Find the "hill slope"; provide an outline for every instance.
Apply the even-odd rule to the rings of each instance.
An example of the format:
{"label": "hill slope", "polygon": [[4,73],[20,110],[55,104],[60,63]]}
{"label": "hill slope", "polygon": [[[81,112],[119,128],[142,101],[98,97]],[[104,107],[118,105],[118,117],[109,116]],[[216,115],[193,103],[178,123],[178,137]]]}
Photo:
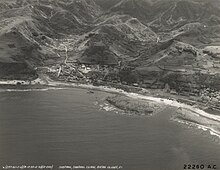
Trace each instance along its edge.
{"label": "hill slope", "polygon": [[[167,84],[178,91],[184,90],[186,91],[195,87],[198,89],[202,86],[218,89],[219,81],[219,53],[212,49],[219,48],[220,42],[220,4],[218,0],[106,0],[104,1],[96,0],[10,0],[10,1],[2,0],[0,3],[0,63],[1,79],[28,79],[32,79],[36,78],[38,73],[35,68],[49,68],[58,67],[62,69],[63,65],[69,68],[68,62],[78,62],[82,64],[95,65],[111,65],[118,71],[114,75],[114,79],[129,83],[136,83],[148,87],[163,88]],[[101,75],[108,79],[108,73],[100,72]]]}

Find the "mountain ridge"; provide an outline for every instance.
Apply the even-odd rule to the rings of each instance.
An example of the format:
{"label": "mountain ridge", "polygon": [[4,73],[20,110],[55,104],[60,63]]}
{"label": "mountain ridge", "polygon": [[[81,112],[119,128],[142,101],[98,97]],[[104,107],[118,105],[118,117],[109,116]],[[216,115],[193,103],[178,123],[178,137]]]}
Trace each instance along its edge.
{"label": "mountain ridge", "polygon": [[[2,70],[1,79],[20,79],[24,78],[35,79],[37,74],[43,74],[35,69],[46,67],[50,70],[55,67],[61,68],[62,72],[65,72],[64,67],[73,69],[68,63],[74,63],[90,65],[100,65],[114,67],[115,73],[107,69],[90,73],[93,77],[98,74],[104,79],[130,83],[137,83],[149,88],[152,87],[162,88],[167,84],[178,91],[182,89],[186,91],[190,89],[189,83],[199,88],[201,84],[207,87],[212,85],[214,89],[218,89],[219,71],[219,54],[214,51],[208,51],[203,48],[214,45],[217,49],[220,43],[220,3],[215,0],[208,1],[202,0],[195,0],[191,1],[187,0],[159,0],[155,1],[151,0],[108,0],[104,1],[96,0],[52,0],[48,1],[44,0],[14,0],[6,1],[2,0],[0,3],[0,50],[0,63],[5,66],[0,68]],[[31,71],[26,70],[27,76],[23,72],[20,77],[15,73],[17,69],[10,69],[7,65],[15,67],[22,63]],[[61,75],[68,75],[66,79],[74,72],[67,69],[68,73],[62,73]],[[210,79],[206,78],[207,82],[203,81],[205,76],[210,76]],[[11,73],[11,75],[6,74],[6,72]]]}

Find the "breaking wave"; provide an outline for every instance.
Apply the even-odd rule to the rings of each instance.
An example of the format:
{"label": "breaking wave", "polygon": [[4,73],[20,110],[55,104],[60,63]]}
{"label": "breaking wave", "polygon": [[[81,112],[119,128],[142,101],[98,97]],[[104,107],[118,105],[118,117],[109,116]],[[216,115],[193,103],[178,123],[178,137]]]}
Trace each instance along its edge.
{"label": "breaking wave", "polygon": [[69,88],[64,88],[52,87],[48,87],[50,88],[46,88],[32,89],[34,88],[30,89],[0,89],[0,92],[22,92],[37,91],[43,91],[54,90],[58,90],[67,89]]}
{"label": "breaking wave", "polygon": [[207,126],[203,125],[193,122],[185,120],[177,119],[179,118],[173,118],[175,119],[171,119],[179,123],[187,125],[189,127],[191,127],[199,129],[205,132],[210,132],[208,133],[212,136],[214,136],[217,137],[220,141],[220,132],[219,132],[212,128]]}

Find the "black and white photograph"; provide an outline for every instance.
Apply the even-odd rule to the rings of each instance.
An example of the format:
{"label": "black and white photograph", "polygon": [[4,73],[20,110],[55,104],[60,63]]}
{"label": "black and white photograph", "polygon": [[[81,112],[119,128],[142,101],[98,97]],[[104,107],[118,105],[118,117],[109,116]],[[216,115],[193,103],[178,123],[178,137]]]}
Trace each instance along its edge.
{"label": "black and white photograph", "polygon": [[5,170],[220,170],[220,0],[0,0],[0,169]]}

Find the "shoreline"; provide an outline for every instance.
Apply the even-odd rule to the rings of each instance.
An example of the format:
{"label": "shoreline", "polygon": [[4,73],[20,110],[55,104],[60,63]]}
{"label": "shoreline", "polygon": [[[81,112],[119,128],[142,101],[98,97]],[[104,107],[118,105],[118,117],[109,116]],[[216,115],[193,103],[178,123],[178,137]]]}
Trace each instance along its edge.
{"label": "shoreline", "polygon": [[106,87],[108,86],[96,86],[84,84],[69,83],[55,82],[51,82],[47,85],[55,87],[60,87],[60,85],[63,85],[67,87],[83,88],[85,89],[98,90],[113,93],[127,95],[125,96],[130,97],[135,99],[139,99],[151,101],[167,105],[172,106],[178,108],[183,108],[191,111],[198,114],[198,115],[212,119],[220,122],[220,116],[211,114],[204,111],[196,107],[181,103],[177,101],[164,98],[149,96],[144,95],[130,92],[127,92],[121,89]]}
{"label": "shoreline", "polygon": [[[57,89],[58,88],[78,88],[94,90],[102,91],[112,93],[124,95],[135,99],[139,99],[151,101],[156,102],[167,105],[172,106],[178,108],[183,108],[191,111],[198,114],[198,115],[212,119],[220,122],[220,116],[208,113],[201,109],[190,105],[173,100],[161,97],[157,97],[146,95],[131,92],[127,92],[121,89],[116,88],[112,87],[104,86],[95,86],[91,84],[70,83],[55,81],[48,81],[46,84],[44,81],[40,81],[44,83],[38,84],[39,83],[34,84],[34,83],[26,85],[27,84],[18,86],[21,87],[26,87],[29,85],[30,87],[34,87],[35,85],[40,89],[39,87],[53,87]],[[15,84],[3,84],[1,80],[0,82],[0,85],[17,85]],[[17,80],[13,80],[11,81],[15,81]]]}
{"label": "shoreline", "polygon": [[[208,113],[198,107],[193,106],[183,103],[178,102],[178,101],[165,98],[146,95],[131,92],[127,92],[121,89],[113,88],[115,87],[99,86],[95,86],[91,84],[70,83],[54,81],[51,80],[51,81],[44,82],[46,81],[40,81],[40,85],[39,83],[34,84],[34,83],[30,84],[29,83],[30,87],[35,87],[33,86],[37,85],[37,89],[43,91],[42,87],[46,87],[50,89],[58,89],[73,88],[77,88],[93,90],[102,91],[115,94],[124,95],[133,99],[139,99],[154,102],[165,105],[177,108],[177,110],[181,110],[182,111],[177,111],[179,115],[180,115],[184,116],[189,115],[188,117],[192,116],[193,114],[193,118],[188,118],[187,120],[192,123],[195,121],[192,119],[197,119],[198,125],[200,125],[201,129],[203,129],[210,130],[210,134],[213,133],[220,138],[220,132],[213,128],[208,126],[206,126],[201,122],[198,122],[204,119],[208,122],[212,122],[212,121],[216,122],[220,130],[220,116]],[[18,87],[24,87],[27,85],[22,85]],[[15,84],[4,84],[7,85],[17,85]],[[0,81],[0,85],[4,85],[1,83]],[[181,122],[181,119],[178,121]],[[210,124],[206,123],[206,125]]]}

